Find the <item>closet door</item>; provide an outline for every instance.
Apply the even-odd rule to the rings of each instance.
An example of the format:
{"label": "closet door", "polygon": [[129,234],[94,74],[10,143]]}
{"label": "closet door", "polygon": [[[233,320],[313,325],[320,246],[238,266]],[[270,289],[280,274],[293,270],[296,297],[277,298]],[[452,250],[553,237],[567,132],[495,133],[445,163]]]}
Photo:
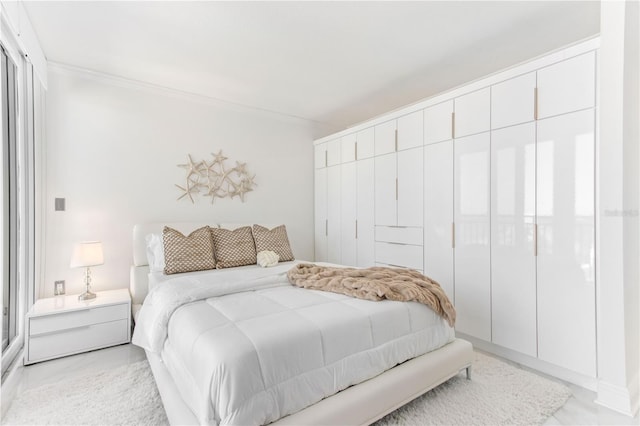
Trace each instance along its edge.
{"label": "closet door", "polygon": [[421,145],[419,148],[415,148],[398,152],[397,157],[397,226],[423,227],[423,198],[424,194],[423,187],[423,149]]}
{"label": "closet door", "polygon": [[457,314],[456,330],[487,341],[491,341],[490,253],[490,134],[486,132],[480,134],[454,140],[454,190],[455,246],[455,298]]}
{"label": "closet door", "polygon": [[397,123],[397,137],[398,141],[397,146],[397,151],[418,147],[422,147],[423,143],[423,111],[421,110],[398,118]]}
{"label": "closet door", "polygon": [[438,282],[454,304],[454,273],[453,228],[453,173],[453,140],[424,146],[424,274]]}
{"label": "closet door", "polygon": [[326,166],[332,166],[339,165],[341,162],[341,154],[342,146],[341,139],[336,139],[326,143],[327,155],[327,161]]}
{"label": "closet door", "polygon": [[374,133],[375,155],[377,156],[391,153],[396,151],[396,120],[392,120],[375,126]]}
{"label": "closet door", "polygon": [[536,82],[536,73],[534,72],[516,77],[495,85],[491,87],[491,128],[496,129],[532,121],[535,119],[534,113]]}
{"label": "closet door", "polygon": [[590,109],[538,121],[537,165],[538,281],[538,357],[543,360],[591,377],[596,375],[595,297],[594,232],[594,172],[595,156],[594,111]]}
{"label": "closet door", "polygon": [[327,223],[327,261],[333,263],[339,264],[341,261],[341,238],[340,234],[341,210],[340,206],[341,196],[341,165],[327,167]]}
{"label": "closet door", "polygon": [[541,119],[565,113],[576,111],[595,106],[595,75],[596,69],[595,52],[589,52],[540,69],[537,73],[538,97],[538,118]]}
{"label": "closet door", "polygon": [[374,266],[375,260],[374,254],[375,238],[374,203],[374,158],[370,158],[357,161],[357,257],[356,265],[363,267]]}
{"label": "closet door", "polygon": [[455,116],[454,119],[454,137],[458,138],[490,130],[490,87],[483,89],[455,98],[454,105]]}
{"label": "closet door", "polygon": [[373,127],[357,132],[357,160],[373,157],[375,155],[374,146],[374,128]]}
{"label": "closet door", "polygon": [[453,139],[452,117],[453,109],[453,99],[445,102],[429,107],[424,110],[424,144],[430,144]]}
{"label": "closet door", "polygon": [[357,188],[356,161],[341,164],[341,183],[340,187],[341,195],[341,201],[340,205],[341,213],[340,217],[341,237],[341,264],[352,266],[356,266],[357,261],[356,230],[356,220]]}
{"label": "closet door", "polygon": [[356,159],[356,147],[357,137],[356,133],[355,133],[341,137],[341,155],[340,157],[341,163],[345,163],[357,160]]}
{"label": "closet door", "polygon": [[536,315],[536,262],[534,250],[535,202],[535,172],[536,142],[535,123],[531,122],[517,126],[509,127],[491,132],[491,285],[492,307],[492,342],[502,346],[535,357],[537,356]]}
{"label": "closet door", "polygon": [[318,144],[314,146],[314,165],[315,169],[323,168],[327,166],[327,142]]}
{"label": "closet door", "polygon": [[[314,214],[314,221],[315,225],[314,238],[315,260],[321,262],[327,261],[327,210],[327,168],[320,168],[315,170],[314,181],[314,205],[315,209]],[[324,150],[322,154],[324,158]]]}
{"label": "closet door", "polygon": [[393,153],[375,157],[375,225],[397,226],[397,191],[396,168],[396,154]]}

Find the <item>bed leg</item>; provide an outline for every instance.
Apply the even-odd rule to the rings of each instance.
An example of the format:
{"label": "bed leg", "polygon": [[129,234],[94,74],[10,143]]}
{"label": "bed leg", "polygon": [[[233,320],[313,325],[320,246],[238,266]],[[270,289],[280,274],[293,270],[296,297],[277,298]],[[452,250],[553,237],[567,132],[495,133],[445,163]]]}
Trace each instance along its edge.
{"label": "bed leg", "polygon": [[467,367],[466,368],[466,376],[467,380],[471,380],[471,371],[472,367],[471,365]]}

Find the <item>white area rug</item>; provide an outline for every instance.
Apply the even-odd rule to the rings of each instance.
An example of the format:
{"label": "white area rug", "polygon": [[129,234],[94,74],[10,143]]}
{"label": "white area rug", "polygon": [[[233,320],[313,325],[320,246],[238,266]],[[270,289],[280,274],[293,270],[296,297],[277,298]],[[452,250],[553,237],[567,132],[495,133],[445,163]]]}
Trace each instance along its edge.
{"label": "white area rug", "polygon": [[30,389],[16,396],[1,423],[10,425],[155,425],[167,425],[168,421],[147,360],[109,370],[85,375],[72,379]]}
{"label": "white area rug", "polygon": [[397,425],[527,425],[542,424],[572,396],[570,390],[564,385],[547,379],[493,358],[476,352],[472,370],[472,380],[467,380],[465,375],[460,374],[436,388],[430,391],[375,423],[376,426]]}
{"label": "white area rug", "polygon": [[[476,352],[471,381],[461,374],[380,420],[375,426],[400,425],[524,425],[541,424],[566,402],[571,394],[568,387]],[[69,425],[73,424],[110,425],[164,425],[168,424],[155,383],[147,362],[143,361],[113,370],[93,374],[25,391],[14,400],[2,424],[50,424]]]}

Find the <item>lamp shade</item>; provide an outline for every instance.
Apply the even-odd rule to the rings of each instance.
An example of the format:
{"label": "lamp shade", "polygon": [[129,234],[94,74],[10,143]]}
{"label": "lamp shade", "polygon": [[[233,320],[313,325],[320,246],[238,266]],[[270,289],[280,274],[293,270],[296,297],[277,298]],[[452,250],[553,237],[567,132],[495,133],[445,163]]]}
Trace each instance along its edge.
{"label": "lamp shade", "polygon": [[102,243],[98,241],[90,241],[88,242],[80,242],[75,245],[71,261],[70,267],[87,267],[104,264],[104,260],[102,247]]}

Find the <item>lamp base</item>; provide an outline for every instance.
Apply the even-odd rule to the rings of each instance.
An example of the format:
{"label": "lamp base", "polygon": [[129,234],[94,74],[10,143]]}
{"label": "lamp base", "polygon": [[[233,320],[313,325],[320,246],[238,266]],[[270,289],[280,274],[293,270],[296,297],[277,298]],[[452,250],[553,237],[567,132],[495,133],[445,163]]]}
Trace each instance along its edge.
{"label": "lamp base", "polygon": [[78,300],[88,300],[96,298],[96,294],[91,292],[87,290],[88,291],[86,291],[78,296]]}

